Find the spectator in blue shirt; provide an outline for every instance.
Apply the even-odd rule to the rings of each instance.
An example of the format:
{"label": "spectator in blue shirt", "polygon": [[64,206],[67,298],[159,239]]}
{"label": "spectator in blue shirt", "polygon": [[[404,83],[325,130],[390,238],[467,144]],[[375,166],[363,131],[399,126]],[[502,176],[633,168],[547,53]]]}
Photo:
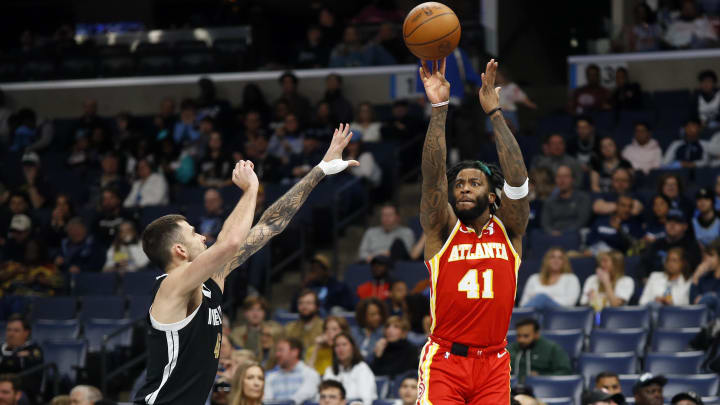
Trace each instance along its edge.
{"label": "spectator in blue shirt", "polygon": [[299,340],[291,338],[283,338],[276,343],[276,350],[277,366],[266,374],[264,400],[292,400],[297,404],[301,404],[305,401],[312,400],[317,393],[317,388],[320,382],[320,377],[316,371],[300,360],[303,348]]}
{"label": "spectator in blue shirt", "polygon": [[173,139],[176,145],[183,146],[193,143],[200,138],[200,133],[197,127],[196,116],[196,110],[195,103],[190,99],[182,101],[181,106],[180,119],[175,124],[173,131]]}
{"label": "spectator in blue shirt", "polygon": [[62,241],[60,251],[58,256],[55,260],[55,264],[62,270],[75,274],[81,272],[99,272],[103,268],[106,258],[105,249],[95,242],[94,237],[88,234],[86,225],[81,218],[76,217],[69,220],[66,228],[68,236]]}
{"label": "spectator in blue shirt", "polygon": [[711,312],[713,318],[720,315],[720,241],[716,240],[707,247],[703,260],[696,268],[691,279],[690,296],[690,303],[695,304],[705,304]]}
{"label": "spectator in blue shirt", "polygon": [[671,143],[665,152],[663,160],[663,167],[668,168],[691,168],[708,166],[709,156],[705,142],[700,140],[701,123],[695,118],[691,118],[686,123],[684,127],[684,137]]}
{"label": "spectator in blue shirt", "polygon": [[696,238],[705,248],[720,236],[720,220],[714,208],[714,195],[709,188],[700,188],[696,194],[696,206],[699,214],[692,219],[692,223]]}
{"label": "spectator in blue shirt", "polygon": [[613,250],[617,250],[624,253],[631,247],[634,241],[642,237],[643,233],[641,224],[637,219],[632,216],[633,198],[627,195],[623,195],[617,198],[615,213],[609,216],[598,217],[594,222],[587,240],[587,244],[592,255],[597,255],[598,253]]}
{"label": "spectator in blue shirt", "polygon": [[208,245],[214,243],[222,227],[222,225],[227,215],[227,213],[224,207],[224,202],[222,197],[218,190],[214,188],[206,190],[204,197],[204,206],[205,210],[201,216],[197,219],[199,233],[205,236]]}

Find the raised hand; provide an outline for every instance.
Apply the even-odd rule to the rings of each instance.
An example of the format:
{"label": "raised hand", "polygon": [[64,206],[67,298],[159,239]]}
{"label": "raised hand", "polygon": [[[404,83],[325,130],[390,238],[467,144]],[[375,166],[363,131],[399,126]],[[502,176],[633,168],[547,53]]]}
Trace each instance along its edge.
{"label": "raised hand", "polygon": [[256,187],[259,185],[259,181],[254,171],[254,164],[250,161],[246,161],[242,160],[237,162],[232,174],[232,182],[244,191],[246,191],[252,186]]}
{"label": "raised hand", "polygon": [[[446,60],[442,59],[438,65],[438,61],[431,61],[421,60],[421,65],[419,69],[419,74],[424,86],[429,101],[434,104],[450,100],[449,99],[450,93],[450,83],[445,79]],[[428,63],[428,67],[426,67],[426,62]]]}
{"label": "raised hand", "polygon": [[[345,148],[349,143],[353,135],[350,131],[350,125],[341,123],[339,128],[335,129],[331,143],[323,159],[324,162],[329,162],[338,159],[342,159],[342,154]],[[359,166],[359,162],[355,160],[348,161],[348,166],[352,167]]]}
{"label": "raised hand", "polygon": [[498,64],[493,58],[487,63],[485,73],[481,73],[482,85],[479,91],[479,99],[483,110],[487,113],[495,108],[499,107],[499,96],[501,88],[499,87],[495,87],[495,81]]}

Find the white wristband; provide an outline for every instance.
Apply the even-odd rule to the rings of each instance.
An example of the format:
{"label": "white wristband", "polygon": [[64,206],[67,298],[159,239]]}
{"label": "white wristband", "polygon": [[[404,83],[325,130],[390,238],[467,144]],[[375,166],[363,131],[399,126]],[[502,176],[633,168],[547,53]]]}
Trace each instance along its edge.
{"label": "white wristband", "polygon": [[529,192],[529,178],[527,178],[523,185],[518,187],[514,187],[510,186],[506,181],[504,184],[503,189],[504,195],[510,199],[515,200],[521,199],[527,196]]}
{"label": "white wristband", "polygon": [[325,175],[330,175],[338,173],[342,171],[348,167],[348,162],[341,159],[335,159],[328,162],[321,161],[317,166],[321,169]]}
{"label": "white wristband", "polygon": [[434,107],[439,107],[444,106],[449,104],[449,100],[445,101],[437,103],[432,103],[431,106]]}

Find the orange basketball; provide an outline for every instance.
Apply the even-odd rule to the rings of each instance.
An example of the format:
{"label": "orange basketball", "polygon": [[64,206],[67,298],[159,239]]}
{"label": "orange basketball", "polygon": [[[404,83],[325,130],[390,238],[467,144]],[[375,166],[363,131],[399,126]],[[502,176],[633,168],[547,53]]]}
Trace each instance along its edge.
{"label": "orange basketball", "polygon": [[459,21],[453,10],[443,4],[436,2],[426,2],[415,7],[409,12],[403,24],[403,35],[406,46],[417,58],[428,60],[439,60],[451,54],[458,45],[461,33],[461,29]]}

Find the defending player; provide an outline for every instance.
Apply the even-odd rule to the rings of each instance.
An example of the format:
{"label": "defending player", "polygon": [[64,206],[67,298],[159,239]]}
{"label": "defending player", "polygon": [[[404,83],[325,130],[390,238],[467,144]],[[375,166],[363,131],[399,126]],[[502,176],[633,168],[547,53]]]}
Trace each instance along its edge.
{"label": "defending player", "polygon": [[239,162],[233,172],[233,182],[243,190],[243,196],[225,222],[216,242],[210,248],[206,247],[204,238],[180,215],[168,215],[153,221],[143,233],[143,249],[151,260],[167,272],[155,282],[153,302],[148,315],[149,333],[147,379],[134,401],[140,404],[154,404],[193,405],[204,404],[210,392],[218,368],[219,354],[222,337],[222,319],[221,308],[224,280],[231,271],[283,230],[314,188],[325,175],[337,173],[349,166],[358,166],[358,161],[342,161],[341,157],[352,136],[347,125],[335,130],[331,144],[322,161],[282,197],[264,212],[257,225],[250,229],[254,211],[258,182],[251,162]]}
{"label": "defending player", "polygon": [[445,61],[435,62],[431,72],[421,63],[420,73],[427,96],[433,107],[422,156],[422,193],[420,220],[426,235],[425,257],[431,280],[431,334],[421,354],[419,369],[418,404],[510,404],[510,361],[505,341],[516,293],[516,280],[522,249],[521,241],[527,225],[529,213],[527,172],[519,146],[505,122],[499,107],[499,88],[494,88],[497,63],[492,59],[486,67],[479,96],[481,105],[492,121],[502,173],[496,166],[478,161],[462,161],[446,172],[445,124],[450,85],[444,77]]}

